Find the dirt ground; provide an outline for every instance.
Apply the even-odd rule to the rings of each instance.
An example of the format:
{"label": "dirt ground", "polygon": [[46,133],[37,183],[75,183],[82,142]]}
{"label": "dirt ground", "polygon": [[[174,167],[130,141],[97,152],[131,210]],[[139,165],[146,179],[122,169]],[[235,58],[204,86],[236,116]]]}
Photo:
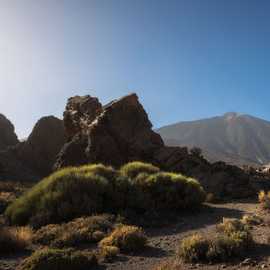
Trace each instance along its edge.
{"label": "dirt ground", "polygon": [[260,213],[264,217],[265,223],[259,226],[253,227],[252,232],[257,245],[249,254],[246,254],[246,257],[235,261],[230,264],[217,264],[213,265],[195,264],[184,264],[179,261],[179,270],[192,269],[239,269],[270,269],[270,246],[267,245],[267,240],[270,235],[269,230],[269,225],[270,215],[261,212],[256,202],[250,201],[245,201],[241,202],[234,202],[223,204],[207,204],[200,213],[192,215],[186,215],[182,217],[180,221],[165,228],[147,231],[149,238],[149,248],[142,254],[131,256],[124,256],[114,263],[106,265],[108,270],[145,270],[150,270],[155,266],[166,260],[173,259],[178,246],[181,239],[194,233],[197,232],[208,234],[214,233],[216,224],[222,221],[222,217],[233,218],[240,218],[245,214],[249,214]]}
{"label": "dirt ground", "polygon": [[[266,244],[270,235],[269,231],[270,225],[270,214],[261,211],[258,205],[255,201],[243,201],[241,202],[235,202],[220,204],[207,204],[202,208],[200,212],[193,214],[185,214],[177,219],[178,221],[165,227],[156,229],[145,229],[149,239],[148,246],[141,254],[121,255],[112,263],[103,264],[100,268],[111,270],[151,270],[155,266],[167,260],[173,259],[177,248],[181,239],[196,232],[204,233],[208,235],[214,233],[216,224],[222,221],[222,217],[233,218],[240,218],[245,214],[249,214],[260,213],[264,219],[264,224],[253,227],[252,232],[254,238],[256,242],[256,246],[243,258],[229,263],[217,264],[184,264],[179,261],[179,270],[194,269],[210,270],[219,269],[270,269],[270,245]],[[22,254],[15,257],[0,258],[0,270],[14,270],[21,260],[30,254]]]}

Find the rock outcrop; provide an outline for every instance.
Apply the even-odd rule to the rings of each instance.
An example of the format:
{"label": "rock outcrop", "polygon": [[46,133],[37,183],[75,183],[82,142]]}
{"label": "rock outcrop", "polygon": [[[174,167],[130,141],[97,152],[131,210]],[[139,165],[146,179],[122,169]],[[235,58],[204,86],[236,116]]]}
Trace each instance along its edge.
{"label": "rock outcrop", "polygon": [[40,119],[36,124],[27,140],[19,144],[16,151],[18,159],[23,161],[25,165],[33,170],[37,173],[42,176],[48,175],[52,170],[57,155],[63,146],[65,142],[65,132],[64,128],[63,121],[53,116],[48,116]]}
{"label": "rock outcrop", "polygon": [[228,196],[236,198],[249,196],[255,192],[251,185],[249,175],[237,167],[227,165],[224,163],[217,163],[211,164],[201,156],[197,156],[189,152],[187,148],[173,147],[167,147],[159,135],[152,130],[152,125],[143,107],[140,103],[136,94],[132,94],[112,102],[102,107],[97,98],[89,96],[81,97],[77,96],[69,99],[66,108],[64,115],[64,124],[68,138],[68,142],[64,146],[59,155],[55,165],[56,169],[67,166],[101,162],[118,167],[127,162],[135,160],[140,160],[152,163],[159,166],[165,170],[178,172],[195,177],[201,182],[207,192],[215,193],[218,196]]}
{"label": "rock outcrop", "polygon": [[52,169],[57,155],[65,143],[65,134],[63,122],[64,121],[52,116],[42,118],[38,121],[28,139],[0,152],[0,179],[6,180],[27,181],[39,180],[40,178],[45,176],[52,172]]}
{"label": "rock outcrop", "polygon": [[4,115],[0,114],[0,150],[6,149],[7,147],[15,145],[19,142],[13,125]]}

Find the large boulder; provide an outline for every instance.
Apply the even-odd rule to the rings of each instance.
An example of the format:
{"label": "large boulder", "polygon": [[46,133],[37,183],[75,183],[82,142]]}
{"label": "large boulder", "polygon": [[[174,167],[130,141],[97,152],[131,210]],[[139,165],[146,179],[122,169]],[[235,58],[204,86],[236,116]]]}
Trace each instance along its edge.
{"label": "large boulder", "polygon": [[[85,117],[80,117],[79,123],[68,122],[66,118],[67,110],[64,114],[64,121],[67,132],[74,127],[82,127],[80,132],[77,132],[71,140],[65,145],[60,154],[56,166],[57,168],[66,166],[100,162],[107,164],[113,165],[117,167],[129,161],[136,160],[141,160],[152,161],[154,152],[161,147],[164,147],[163,141],[159,135],[152,131],[152,126],[145,111],[142,106],[138,101],[138,98],[134,93],[118,100],[114,101],[100,109],[95,111],[95,116],[86,114]],[[69,111],[70,105],[73,101],[72,97],[68,102],[67,107],[68,111],[68,115],[78,115],[79,113],[75,106],[74,111]],[[94,100],[89,95],[88,100]],[[92,108],[88,108],[88,111],[92,112]],[[91,106],[92,102],[86,102]],[[74,98],[78,100],[79,96]],[[85,101],[85,97],[81,98]]]}
{"label": "large boulder", "polygon": [[64,119],[65,129],[68,140],[71,140],[77,133],[81,133],[85,130],[87,130],[87,126],[91,123],[102,110],[102,105],[97,98],[92,97],[88,95],[89,96],[76,96],[69,99],[64,114]]}
{"label": "large boulder", "polygon": [[236,198],[248,196],[255,193],[250,183],[251,181],[250,176],[237,167],[219,163],[211,164],[201,156],[189,152],[187,148],[173,147],[167,147],[159,135],[152,130],[152,125],[143,107],[140,103],[136,94],[131,94],[118,100],[116,100],[102,107],[97,98],[89,96],[81,97],[77,96],[69,99],[64,114],[64,123],[66,131],[68,135],[68,141],[62,149],[58,157],[55,167],[57,169],[68,166],[99,162],[118,167],[130,161],[139,160],[152,163],[160,167],[165,170],[178,172],[195,177],[201,182],[207,192],[211,192],[219,196],[228,196]]}
{"label": "large boulder", "polygon": [[19,142],[13,125],[3,114],[0,114],[0,150],[6,149],[7,147],[15,145]]}

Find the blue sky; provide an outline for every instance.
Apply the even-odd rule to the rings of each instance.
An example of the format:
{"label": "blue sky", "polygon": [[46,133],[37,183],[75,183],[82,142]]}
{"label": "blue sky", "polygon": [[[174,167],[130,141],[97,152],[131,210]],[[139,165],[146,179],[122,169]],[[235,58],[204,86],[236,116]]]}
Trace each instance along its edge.
{"label": "blue sky", "polygon": [[16,126],[16,130],[20,137],[26,137],[39,117],[52,114],[61,117],[68,96],[89,94],[98,97],[104,103],[131,92],[137,92],[155,127],[184,120],[189,120],[219,115],[229,111],[234,111],[250,114],[270,120],[270,91],[268,90],[270,82],[270,2],[266,0],[131,0],[1,0],[0,4],[0,112],[8,116]]}

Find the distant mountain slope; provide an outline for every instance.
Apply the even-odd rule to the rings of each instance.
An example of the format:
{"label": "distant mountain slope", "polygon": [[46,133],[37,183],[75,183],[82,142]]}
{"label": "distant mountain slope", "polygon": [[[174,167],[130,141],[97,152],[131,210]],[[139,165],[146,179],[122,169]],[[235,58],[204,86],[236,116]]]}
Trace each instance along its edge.
{"label": "distant mountain slope", "polygon": [[209,160],[214,161],[220,160],[239,165],[248,164],[258,165],[265,164],[270,162],[270,122],[248,115],[243,115],[235,113],[226,113],[225,115],[196,121],[182,122],[160,128],[157,131],[162,137],[167,145],[178,146],[186,146],[190,147],[197,146],[203,149],[204,154]]}

